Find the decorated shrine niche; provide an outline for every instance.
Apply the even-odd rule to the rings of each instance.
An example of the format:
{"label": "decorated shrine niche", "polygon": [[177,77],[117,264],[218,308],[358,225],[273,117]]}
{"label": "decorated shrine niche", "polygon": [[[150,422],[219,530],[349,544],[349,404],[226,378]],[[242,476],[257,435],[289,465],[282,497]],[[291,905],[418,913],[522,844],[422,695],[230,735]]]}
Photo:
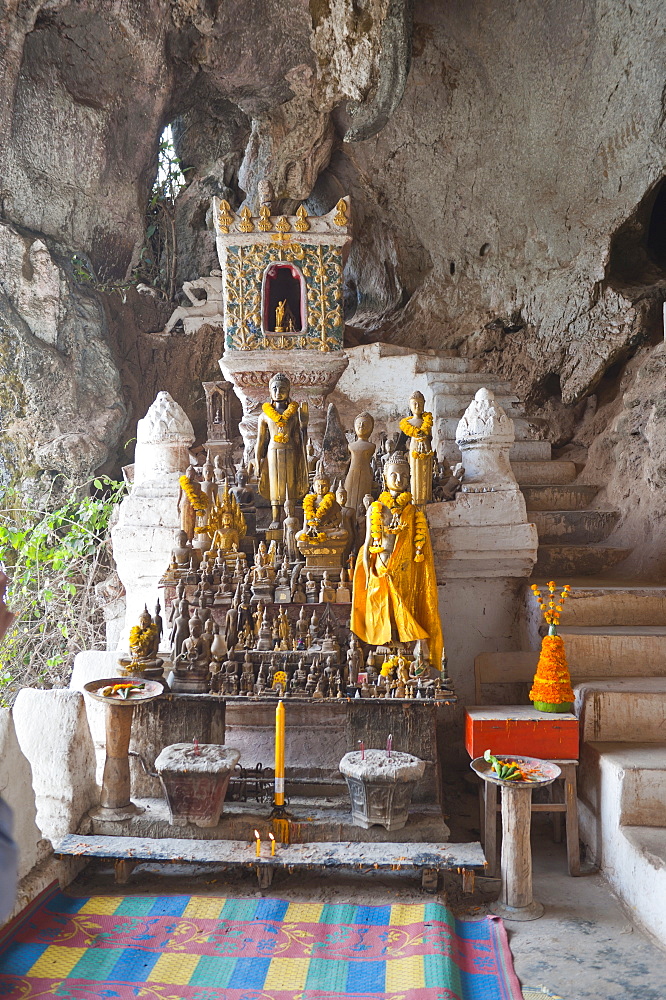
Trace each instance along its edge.
{"label": "decorated shrine niche", "polygon": [[246,207],[236,216],[225,201],[213,199],[217,249],[223,275],[223,302],[226,352],[274,349],[331,351],[342,351],[344,330],[342,283],[344,259],[351,240],[348,198],[342,198],[328,215],[313,218],[301,205],[294,216],[273,216],[268,205],[262,205],[258,216],[254,217]]}
{"label": "decorated shrine niche", "polygon": [[292,263],[276,263],[266,268],[263,280],[263,310],[262,327],[265,334],[270,336],[271,334],[301,336],[306,332],[306,288],[302,273]]}

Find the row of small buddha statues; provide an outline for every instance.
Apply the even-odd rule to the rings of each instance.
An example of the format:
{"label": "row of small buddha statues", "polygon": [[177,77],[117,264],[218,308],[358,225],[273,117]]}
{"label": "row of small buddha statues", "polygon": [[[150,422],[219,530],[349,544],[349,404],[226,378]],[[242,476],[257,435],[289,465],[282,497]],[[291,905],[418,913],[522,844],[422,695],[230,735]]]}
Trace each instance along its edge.
{"label": "row of small buddha statues", "polygon": [[[271,617],[266,604],[254,608],[245,594],[240,606],[230,608],[222,630],[215,621],[209,608],[199,606],[192,610],[184,596],[174,603],[170,638],[173,665],[165,684],[174,692],[193,693],[212,692],[227,696],[298,696],[315,698],[377,697],[406,699],[453,698],[448,678],[437,671],[433,672],[420,643],[411,659],[401,648],[394,654],[385,653],[383,657],[370,649],[365,660],[357,638],[352,633],[345,651],[328,621],[326,627],[315,609],[310,617],[303,605],[297,620],[292,623],[283,609]],[[162,676],[164,659],[158,656],[161,622],[158,605],[155,617],[145,609],[130,637],[130,656],[119,658],[122,673],[156,678]]]}

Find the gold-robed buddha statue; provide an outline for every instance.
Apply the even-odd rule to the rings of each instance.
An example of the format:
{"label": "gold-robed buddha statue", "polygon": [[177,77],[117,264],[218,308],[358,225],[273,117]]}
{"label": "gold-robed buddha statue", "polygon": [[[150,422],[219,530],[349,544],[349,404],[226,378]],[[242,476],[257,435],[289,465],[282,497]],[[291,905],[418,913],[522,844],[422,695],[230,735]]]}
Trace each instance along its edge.
{"label": "gold-robed buddha statue", "polygon": [[403,453],[398,452],[388,458],[384,467],[385,491],[369,506],[366,522],[366,539],[357,559],[353,585],[351,629],[362,641],[371,645],[381,645],[427,639],[431,665],[440,670],[443,654],[443,640],[438,610],[437,587],[431,543],[425,514],[413,503],[411,493],[406,491],[409,481],[409,466]]}
{"label": "gold-robed buddha statue", "polygon": [[303,530],[296,535],[296,543],[299,550],[306,558],[306,569],[318,568],[323,569],[340,569],[344,552],[349,542],[349,531],[342,521],[342,511],[335,495],[331,490],[331,481],[322,470],[315,475],[312,492],[307,493],[303,500],[304,520]]}
{"label": "gold-robed buddha statue", "polygon": [[246,522],[235,497],[229,490],[228,482],[225,478],[224,486],[221,494],[214,498],[208,517],[207,530],[211,538],[211,552],[218,553],[228,561],[237,559],[239,543],[246,533]]}
{"label": "gold-robed buddha statue", "polygon": [[258,424],[254,463],[259,485],[259,493],[271,502],[272,514],[271,530],[279,529],[281,512],[286,498],[299,502],[308,491],[309,486],[306,450],[308,415],[307,403],[298,404],[289,400],[291,384],[286,375],[277,373],[269,381],[270,401],[263,404]]}

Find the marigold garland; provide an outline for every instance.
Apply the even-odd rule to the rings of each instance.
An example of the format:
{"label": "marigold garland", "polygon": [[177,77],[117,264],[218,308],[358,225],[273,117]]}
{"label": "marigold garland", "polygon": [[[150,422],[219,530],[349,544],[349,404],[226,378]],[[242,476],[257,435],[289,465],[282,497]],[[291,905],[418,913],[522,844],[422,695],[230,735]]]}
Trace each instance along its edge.
{"label": "marigold garland", "polygon": [[284,432],[284,428],[289,420],[298,409],[298,403],[291,401],[284,412],[281,415],[269,401],[262,404],[263,413],[270,419],[278,425],[278,430],[274,436],[275,443],[287,443],[289,440],[289,435]]}
{"label": "marigold garland", "polygon": [[408,437],[413,438],[425,438],[430,437],[433,425],[433,417],[431,412],[427,411],[423,413],[421,426],[417,427],[410,423],[407,417],[401,419],[399,423],[400,430]]}
{"label": "marigold garland", "polygon": [[153,623],[143,628],[139,625],[134,626],[130,629],[129,640],[129,645],[132,652],[136,650],[140,653],[144,653],[149,649],[152,642],[157,633],[157,625]]}
{"label": "marigold garland", "polygon": [[529,697],[531,701],[536,702],[554,704],[573,703],[574,699],[566,657],[563,638],[558,635],[547,635],[542,638],[541,652]]}
{"label": "marigold garland", "polygon": [[206,512],[208,505],[208,497],[201,489],[198,484],[189,479],[187,475],[182,475],[179,479],[179,483],[195,513],[202,514]]}
{"label": "marigold garland", "polygon": [[[390,492],[385,491],[380,494],[378,500],[374,501],[370,508],[370,528],[371,538],[370,553],[382,552],[382,533],[385,531],[391,534],[396,534],[405,527],[405,523],[402,519],[402,512],[405,506],[412,502],[412,494],[407,491],[400,493],[395,499]],[[394,520],[399,519],[397,525],[386,526],[382,519],[382,506],[388,507],[391,511]]]}
{"label": "marigold garland", "polygon": [[[332,507],[335,500],[334,494],[331,492],[325,494],[320,503],[316,505],[316,495],[311,493],[306,495],[303,501],[303,507],[305,516],[306,524],[314,528],[318,528],[320,523]],[[326,537],[326,533],[318,532],[318,537],[319,541],[323,541]]]}

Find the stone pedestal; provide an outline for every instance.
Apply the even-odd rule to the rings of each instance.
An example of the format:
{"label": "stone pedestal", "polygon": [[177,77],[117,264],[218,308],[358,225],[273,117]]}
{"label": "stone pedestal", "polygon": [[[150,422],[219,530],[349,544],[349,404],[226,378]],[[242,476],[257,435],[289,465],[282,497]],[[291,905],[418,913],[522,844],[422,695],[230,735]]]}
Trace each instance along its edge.
{"label": "stone pedestal", "polygon": [[184,411],[167,392],[160,392],[144,418],[138,421],[133,483],[130,494],[120,504],[118,520],[111,532],[117,570],[126,592],[126,618],[118,648],[127,651],[129,630],[136,623],[145,604],[152,612],[158,597],[158,583],[169,566],[175,531],[181,527],[177,504],[180,487],[179,478],[189,464],[188,448],[195,441],[192,425]]}
{"label": "stone pedestal", "polygon": [[384,750],[371,749],[364,752],[356,751],[346,754],[339,763],[340,771],[345,776],[349,790],[354,824],[366,829],[379,824],[389,831],[400,830],[406,825],[413,792],[417,782],[424,774],[425,762],[409,754],[391,751],[391,756]]}
{"label": "stone pedestal", "polygon": [[214,827],[218,824],[231,775],[240,757],[240,751],[213,744],[178,743],[164,748],[154,763],[168,803],[172,826],[184,826],[191,822],[202,828]]}
{"label": "stone pedestal", "polygon": [[332,392],[349,362],[344,351],[318,352],[311,350],[294,349],[289,351],[276,349],[245,351],[227,349],[219,363],[225,378],[233,384],[234,390],[243,405],[243,417],[239,428],[244,441],[246,461],[253,454],[257,431],[257,425],[262,403],[269,399],[268,383],[273,375],[279,372],[285,374],[291,381],[291,398],[297,402],[307,402],[310,408],[308,434],[317,447],[322,444],[326,423],[327,396]]}

